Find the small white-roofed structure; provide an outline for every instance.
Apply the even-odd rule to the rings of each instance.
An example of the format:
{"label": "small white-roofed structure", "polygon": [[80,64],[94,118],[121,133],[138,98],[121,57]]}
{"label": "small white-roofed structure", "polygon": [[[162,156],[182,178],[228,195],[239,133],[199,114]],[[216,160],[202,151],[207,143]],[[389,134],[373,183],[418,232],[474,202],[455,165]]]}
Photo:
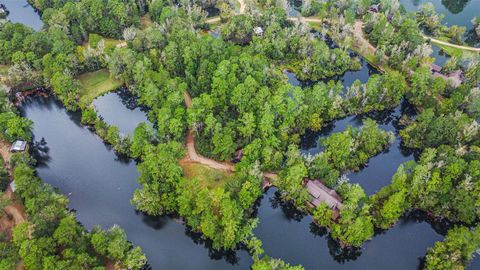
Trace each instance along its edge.
{"label": "small white-roofed structure", "polygon": [[27,141],[17,140],[12,145],[10,149],[11,152],[20,152],[25,151],[27,146]]}
{"label": "small white-roofed structure", "polygon": [[254,33],[258,36],[262,36],[263,34],[263,30],[262,28],[257,26],[258,27],[256,27],[253,29]]}
{"label": "small white-roofed structure", "polygon": [[10,189],[11,187],[12,192],[15,192],[16,188],[15,180],[14,182],[13,180],[10,184]]}

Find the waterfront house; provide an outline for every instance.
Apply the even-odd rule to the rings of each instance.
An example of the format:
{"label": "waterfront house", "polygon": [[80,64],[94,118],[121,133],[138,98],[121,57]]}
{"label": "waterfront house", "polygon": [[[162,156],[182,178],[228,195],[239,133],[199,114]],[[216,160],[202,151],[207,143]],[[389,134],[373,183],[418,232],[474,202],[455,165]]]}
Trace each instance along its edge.
{"label": "waterfront house", "polygon": [[27,143],[26,141],[18,140],[11,145],[10,152],[21,152],[25,151],[27,147]]}
{"label": "waterfront house", "polygon": [[311,198],[310,202],[312,206],[316,207],[323,202],[327,204],[330,209],[334,211],[334,220],[338,217],[340,209],[343,207],[341,198],[336,192],[336,191],[325,186],[321,181],[317,180],[308,180],[306,183],[306,187],[309,194],[310,194]]}

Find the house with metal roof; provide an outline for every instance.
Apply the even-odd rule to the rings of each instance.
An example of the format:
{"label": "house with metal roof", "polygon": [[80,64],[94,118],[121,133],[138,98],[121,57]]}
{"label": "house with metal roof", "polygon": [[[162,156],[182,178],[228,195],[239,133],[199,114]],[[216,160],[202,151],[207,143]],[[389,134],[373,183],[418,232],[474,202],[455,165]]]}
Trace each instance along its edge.
{"label": "house with metal roof", "polygon": [[11,145],[10,152],[21,152],[25,151],[27,147],[27,143],[26,141],[18,140]]}
{"label": "house with metal roof", "polygon": [[311,197],[310,203],[316,208],[322,202],[327,204],[329,208],[334,211],[334,220],[338,217],[340,209],[343,207],[342,201],[340,197],[336,192],[336,191],[325,186],[321,181],[317,180],[308,180],[306,183],[307,190]]}

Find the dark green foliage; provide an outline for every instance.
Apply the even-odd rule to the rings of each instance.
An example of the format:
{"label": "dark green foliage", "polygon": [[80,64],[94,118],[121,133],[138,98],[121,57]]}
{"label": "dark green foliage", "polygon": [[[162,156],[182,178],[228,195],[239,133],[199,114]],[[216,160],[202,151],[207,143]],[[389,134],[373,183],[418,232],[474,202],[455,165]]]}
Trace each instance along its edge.
{"label": "dark green foliage", "polygon": [[[127,242],[123,231],[116,226],[108,231],[102,231],[97,228],[90,234],[75,220],[75,216],[67,211],[68,200],[65,196],[55,193],[50,186],[41,182],[33,169],[24,164],[19,164],[15,167],[14,176],[17,188],[16,193],[23,200],[28,216],[28,221],[14,228],[13,233],[13,242],[18,251],[19,256],[27,269],[44,269],[43,267],[50,269],[85,269],[89,269],[101,266],[104,258],[108,258],[132,269],[140,269],[146,262],[146,258],[138,248],[132,248],[131,244]],[[102,241],[98,241],[98,235],[106,236]],[[99,242],[106,246],[105,250],[99,247]]]}
{"label": "dark green foliage", "polygon": [[94,125],[97,118],[98,117],[96,111],[92,108],[86,108],[82,110],[82,112],[81,123],[87,125]]}
{"label": "dark green foliage", "polygon": [[407,87],[404,77],[399,73],[394,71],[379,75],[377,74],[370,76],[367,83],[363,85],[358,81],[354,82],[352,86],[348,89],[345,100],[343,104],[345,111],[350,114],[358,114],[373,111],[381,111],[388,108],[392,108],[399,105],[401,99],[406,91]]}
{"label": "dark green foliage", "polygon": [[5,112],[0,114],[0,138],[5,140],[9,142],[12,142],[16,140],[20,140],[31,141],[31,132],[32,122],[25,118],[20,117],[12,112]]}
{"label": "dark green foliage", "polygon": [[449,231],[443,242],[437,242],[434,247],[429,249],[426,256],[425,269],[431,270],[465,269],[473,258],[474,253],[480,246],[480,230],[478,227],[472,230],[465,227],[455,227]]}
{"label": "dark green foliage", "polygon": [[460,151],[456,152],[451,146],[442,145],[436,149],[428,148],[423,152],[418,164],[411,163],[399,168],[391,185],[383,188],[372,199],[376,222],[382,227],[386,227],[393,223],[400,215],[402,209],[413,207],[425,210],[436,216],[444,217],[452,221],[463,222],[470,224],[478,220],[480,213],[476,206],[480,199],[478,189],[480,178],[480,164],[478,158],[478,148],[465,152]]}
{"label": "dark green foliage", "polygon": [[413,148],[435,147],[444,144],[452,145],[467,144],[478,141],[480,134],[477,121],[471,118],[465,113],[458,111],[447,114],[435,115],[434,109],[427,109],[419,115],[413,123],[400,132],[406,146]]}
{"label": "dark green foliage", "polygon": [[[245,241],[252,233],[253,228],[256,226],[256,219],[250,219],[245,211],[242,207],[239,201],[232,198],[230,193],[225,191],[223,188],[218,188],[212,191],[201,187],[198,181],[194,180],[182,180],[178,189],[178,196],[179,214],[185,217],[187,224],[195,230],[202,232],[205,237],[213,241],[213,248],[218,249],[222,248],[231,249],[236,247],[238,243]],[[249,204],[248,208],[252,207]]]}
{"label": "dark green foliage", "polygon": [[0,191],[4,191],[8,186],[10,179],[8,174],[7,169],[5,165],[4,161],[0,156]]}
{"label": "dark green foliage", "polygon": [[183,150],[181,145],[175,142],[171,142],[167,144],[160,144],[156,146],[148,145],[143,148],[142,162],[137,166],[140,173],[140,177],[138,181],[143,187],[135,191],[132,202],[140,210],[152,215],[160,215],[174,212],[177,208],[177,202],[176,198],[178,190],[178,186],[182,175],[182,168],[178,165],[178,160],[183,157]]}
{"label": "dark green foliage", "polygon": [[381,130],[375,122],[370,119],[365,119],[361,130],[350,127],[345,131],[340,133],[335,133],[320,141],[321,145],[324,149],[322,153],[314,157],[310,171],[312,177],[322,179],[330,174],[327,168],[331,168],[340,172],[344,172],[348,170],[357,170],[361,166],[367,162],[369,158],[379,153],[387,147],[393,141],[393,136],[391,133]]}

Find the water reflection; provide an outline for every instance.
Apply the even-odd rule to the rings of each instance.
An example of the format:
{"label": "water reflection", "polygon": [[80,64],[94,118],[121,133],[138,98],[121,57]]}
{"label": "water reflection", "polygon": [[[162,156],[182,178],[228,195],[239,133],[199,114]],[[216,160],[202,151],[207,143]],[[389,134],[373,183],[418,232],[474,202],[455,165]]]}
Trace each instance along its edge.
{"label": "water reflection", "polygon": [[141,247],[147,256],[151,269],[248,269],[252,263],[251,258],[245,250],[215,252],[207,241],[203,241],[198,234],[194,234],[174,217],[151,217],[137,211],[130,203],[134,190],[139,187],[137,180],[139,174],[134,161],[120,162],[111,149],[105,146],[101,139],[88,129],[80,125],[78,116],[69,113],[52,97],[30,97],[22,105],[21,112],[34,122],[33,132],[35,136],[35,145],[40,146],[36,150],[42,166],[37,167],[37,173],[44,181],[59,189],[61,193],[69,195],[70,200],[69,207],[76,210],[78,220],[88,229],[98,224],[105,228],[118,224],[126,231],[128,238],[132,243]]}
{"label": "water reflection", "polygon": [[406,9],[413,12],[417,11],[421,6],[423,4],[430,2],[433,4],[437,13],[440,13],[445,15],[443,22],[448,25],[455,25],[464,26],[470,29],[472,25],[471,20],[480,13],[480,0],[400,0],[400,3],[403,4]]}
{"label": "water reflection", "polygon": [[369,159],[368,163],[358,171],[347,173],[351,183],[356,183],[360,184],[368,195],[374,194],[382,187],[390,184],[391,180],[399,165],[413,159],[417,153],[412,150],[402,146],[399,132],[402,127],[400,120],[403,115],[407,115],[412,119],[415,113],[414,108],[404,101],[396,109],[373,112],[366,114],[350,116],[339,120],[333,121],[328,124],[318,132],[307,131],[302,137],[300,145],[302,154],[309,154],[313,155],[317,154],[322,150],[319,143],[320,139],[325,138],[336,132],[344,132],[349,125],[356,128],[361,128],[364,119],[370,118],[376,121],[381,129],[393,132],[395,136],[395,140],[387,149],[375,156]]}
{"label": "water reflection", "polygon": [[435,59],[434,63],[439,66],[444,66],[444,65],[450,57],[450,56],[439,47],[434,45],[432,45],[432,51],[433,49],[432,55]]}
{"label": "water reflection", "polygon": [[263,242],[266,253],[273,257],[279,257],[292,264],[301,264],[307,269],[378,269],[417,269],[428,247],[432,246],[435,242],[442,239],[442,235],[436,233],[428,223],[408,215],[402,218],[400,222],[388,231],[380,232],[370,241],[361,248],[343,248],[335,241],[329,237],[326,230],[315,225],[310,217],[297,213],[294,208],[283,203],[279,202],[279,195],[273,187],[272,189],[268,190],[261,200],[261,205],[258,212],[260,223],[255,233]]}
{"label": "water reflection", "polygon": [[93,103],[98,113],[108,124],[117,126],[122,133],[132,135],[138,124],[142,122],[149,123],[147,116],[147,112],[146,108],[139,107],[136,97],[132,95],[126,88],[121,88],[115,92],[108,93],[95,99]]}
{"label": "water reflection", "polygon": [[27,0],[2,0],[1,3],[5,4],[10,13],[8,17],[9,20],[15,23],[21,23],[33,28],[33,29],[37,31],[41,29],[43,25],[39,14],[35,11],[33,7],[28,4]]}

